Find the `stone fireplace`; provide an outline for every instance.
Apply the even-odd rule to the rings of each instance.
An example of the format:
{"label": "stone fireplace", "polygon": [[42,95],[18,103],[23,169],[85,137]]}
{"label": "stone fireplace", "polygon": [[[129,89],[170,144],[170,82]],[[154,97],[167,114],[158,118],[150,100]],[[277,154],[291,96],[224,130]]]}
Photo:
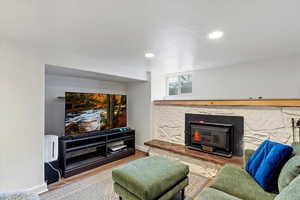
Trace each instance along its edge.
{"label": "stone fireplace", "polygon": [[[215,162],[216,160],[229,161],[229,163],[234,164],[233,160],[240,162],[240,157],[243,153],[244,149],[256,149],[263,141],[267,139],[278,142],[287,144],[291,144],[293,140],[292,135],[291,118],[300,118],[300,107],[266,106],[216,106],[174,105],[154,104],[152,115],[153,120],[152,129],[152,139],[161,141],[175,145],[170,147],[175,150],[175,153],[161,148],[152,147],[148,150],[150,155],[159,155],[179,160],[189,165],[191,172],[207,177],[214,177],[219,170],[223,166],[224,162]],[[227,134],[220,139],[227,142],[228,134],[233,130],[229,128],[232,124],[234,128],[234,136],[241,136],[237,140],[233,142],[232,158],[205,153],[201,151],[197,152],[186,147],[189,140],[186,133],[187,125],[186,114],[192,114],[189,116],[205,116],[208,118],[197,117],[190,120],[196,123],[189,125],[190,129],[194,128],[194,142],[199,142],[199,136],[196,132],[198,127],[190,126],[195,125],[221,124],[227,126],[222,126],[221,134]],[[182,151],[192,151],[202,155],[204,159],[199,159],[188,156],[183,156],[181,151],[180,146],[186,149]],[[242,122],[243,126],[236,126],[232,119],[238,117]],[[227,143],[219,143],[219,146],[228,151]],[[224,116],[228,117],[234,117],[230,120],[221,120]],[[235,134],[239,127],[242,134]],[[206,141],[204,142],[211,144],[217,141],[210,142]],[[297,135],[296,141],[300,140]],[[214,161],[210,160],[214,157]],[[191,141],[192,136],[189,136]]]}
{"label": "stone fireplace", "polygon": [[[192,106],[170,105],[153,105],[153,138],[178,144],[185,144],[185,113],[208,115],[242,116],[244,116],[244,128],[243,147],[249,149],[256,149],[264,140],[269,139],[278,142],[288,144],[292,144],[292,135],[291,118],[300,118],[300,107],[271,107],[263,106],[259,107],[253,106]],[[296,138],[296,142],[300,139]]]}
{"label": "stone fireplace", "polygon": [[209,115],[193,114],[185,113],[185,144],[188,148],[218,155],[227,157],[236,156],[243,156],[243,145],[244,125],[244,121],[243,117],[235,116]]}

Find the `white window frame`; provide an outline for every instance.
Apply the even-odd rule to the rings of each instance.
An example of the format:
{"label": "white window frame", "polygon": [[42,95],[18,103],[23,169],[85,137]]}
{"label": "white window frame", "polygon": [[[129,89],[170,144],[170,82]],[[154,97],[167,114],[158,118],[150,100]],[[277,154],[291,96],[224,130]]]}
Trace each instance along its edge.
{"label": "white window frame", "polygon": [[[165,77],[166,92],[166,96],[169,97],[187,96],[191,95],[193,92],[193,75],[191,71],[187,72],[184,72],[168,74]],[[179,81],[179,76],[181,76],[182,75],[191,75],[192,79],[191,81],[192,83],[192,89],[191,93],[181,93],[181,83]],[[177,77],[179,85],[178,90],[178,94],[176,95],[169,95],[169,80],[170,78],[174,78]]]}

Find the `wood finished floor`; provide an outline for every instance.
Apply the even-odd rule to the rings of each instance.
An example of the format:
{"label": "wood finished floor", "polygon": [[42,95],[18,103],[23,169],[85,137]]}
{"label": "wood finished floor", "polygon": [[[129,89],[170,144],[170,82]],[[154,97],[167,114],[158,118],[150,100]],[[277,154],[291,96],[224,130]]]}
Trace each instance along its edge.
{"label": "wood finished floor", "polygon": [[143,152],[138,150],[137,149],[135,154],[125,158],[103,165],[99,167],[82,173],[68,178],[63,178],[57,183],[52,184],[48,186],[48,191],[54,190],[67,184],[73,183],[79,180],[96,174],[104,170],[115,167],[128,162],[134,160],[144,157],[148,156],[148,153]]}

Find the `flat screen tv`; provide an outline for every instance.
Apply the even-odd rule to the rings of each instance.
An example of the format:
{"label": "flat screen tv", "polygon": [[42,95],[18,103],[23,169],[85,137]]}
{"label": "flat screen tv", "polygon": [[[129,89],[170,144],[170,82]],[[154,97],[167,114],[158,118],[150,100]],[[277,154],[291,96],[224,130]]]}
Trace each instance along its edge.
{"label": "flat screen tv", "polygon": [[91,93],[85,93],[65,92],[65,135],[72,135],[86,133],[97,130],[102,130],[115,128],[126,127],[127,125],[127,100],[126,95],[99,94]]}

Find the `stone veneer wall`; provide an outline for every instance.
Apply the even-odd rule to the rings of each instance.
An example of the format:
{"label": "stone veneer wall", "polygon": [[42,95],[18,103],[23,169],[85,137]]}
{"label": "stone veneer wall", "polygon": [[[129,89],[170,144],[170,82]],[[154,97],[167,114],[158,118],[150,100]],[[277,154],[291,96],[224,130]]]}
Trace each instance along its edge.
{"label": "stone veneer wall", "polygon": [[[179,144],[184,144],[184,135],[185,113],[206,114],[220,115],[243,116],[245,121],[244,130],[245,130],[244,137],[244,148],[255,149],[260,143],[266,139],[283,143],[290,144],[292,141],[292,135],[291,118],[300,118],[300,108],[296,107],[263,107],[241,106],[182,106],[158,105],[153,105],[153,133],[154,139],[158,139]],[[298,136],[298,129],[295,134]]]}

